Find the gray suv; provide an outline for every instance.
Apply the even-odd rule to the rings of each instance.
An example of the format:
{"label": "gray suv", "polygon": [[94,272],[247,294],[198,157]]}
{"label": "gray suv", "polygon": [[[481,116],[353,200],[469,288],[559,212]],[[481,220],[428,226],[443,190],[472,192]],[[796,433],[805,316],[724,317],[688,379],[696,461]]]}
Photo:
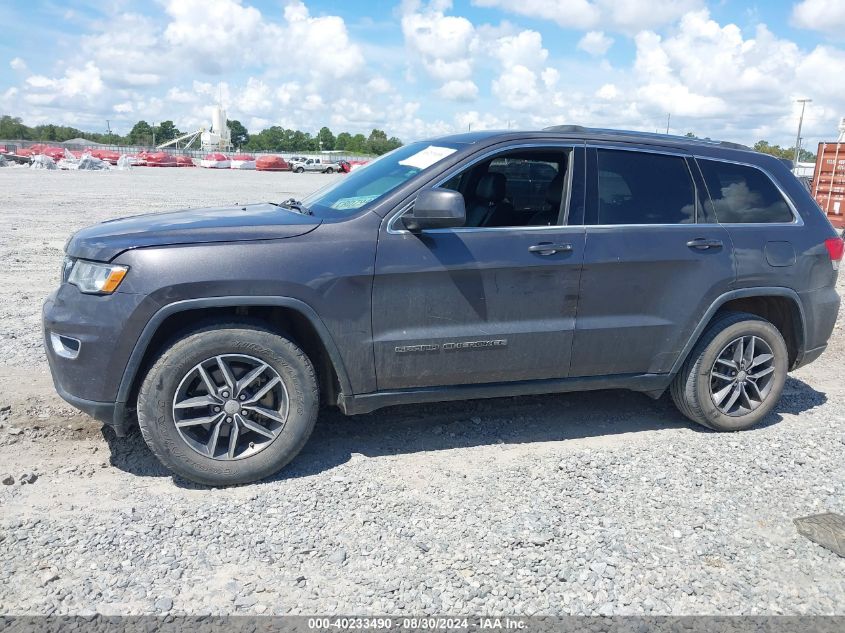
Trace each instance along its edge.
{"label": "gray suv", "polygon": [[824,351],[840,306],[835,285],[844,244],[809,194],[780,160],[733,144],[647,134],[564,126],[533,132],[477,132],[406,145],[302,200],[138,216],[99,224],[76,233],[67,244],[61,284],[44,303],[43,318],[46,349],[56,388],[64,399],[124,434],[135,419],[153,453],[177,475],[212,486],[250,482],[277,472],[298,454],[312,431],[321,403],[354,415],[396,404],[612,388],[636,390],[658,399],[667,390],[685,417],[719,431],[743,430],[762,419],[777,404],[788,372],[814,360]]}

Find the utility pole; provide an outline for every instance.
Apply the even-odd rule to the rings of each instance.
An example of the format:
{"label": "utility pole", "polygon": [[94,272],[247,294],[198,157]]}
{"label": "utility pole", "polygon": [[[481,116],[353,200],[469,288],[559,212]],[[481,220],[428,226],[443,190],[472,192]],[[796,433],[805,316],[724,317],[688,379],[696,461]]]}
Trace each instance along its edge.
{"label": "utility pole", "polygon": [[800,154],[801,136],[802,127],[806,103],[812,102],[812,99],[805,98],[796,100],[797,103],[801,103],[801,113],[800,115],[796,143],[795,152],[794,169],[797,169]]}
{"label": "utility pole", "polygon": [[670,123],[671,113],[667,113],[667,117],[666,132],[667,136],[669,133]]}
{"label": "utility pole", "polygon": [[110,126],[110,122],[108,119],[107,122],[107,135],[110,140],[111,134]]}

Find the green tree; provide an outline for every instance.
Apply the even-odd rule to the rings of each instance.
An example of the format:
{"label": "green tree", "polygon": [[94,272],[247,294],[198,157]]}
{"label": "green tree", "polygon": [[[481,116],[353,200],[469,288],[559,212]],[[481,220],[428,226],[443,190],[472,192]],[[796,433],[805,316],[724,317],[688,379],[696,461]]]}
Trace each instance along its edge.
{"label": "green tree", "polygon": [[175,126],[172,120],[166,120],[156,127],[154,131],[155,133],[155,142],[158,143],[169,141],[181,135],[181,133]]}
{"label": "green tree", "polygon": [[250,140],[250,135],[247,129],[237,120],[227,120],[227,125],[230,131],[230,135],[232,144],[237,147],[246,147]]}
{"label": "green tree", "polygon": [[688,132],[684,135],[689,138],[697,138],[695,134],[691,131]]}
{"label": "green tree", "polygon": [[126,137],[129,144],[138,145],[152,144],[153,131],[150,125],[145,120],[139,120],[132,128]]}
{"label": "green tree", "polygon": [[56,126],[51,124],[45,125],[40,127],[39,139],[47,141],[57,141],[57,133]]}
{"label": "green tree", "polygon": [[[782,159],[795,160],[795,147],[784,148],[779,145],[773,145],[765,140],[760,140],[752,146],[756,151],[772,155]],[[799,155],[799,162],[814,162],[816,159],[816,154],[802,148]]]}
{"label": "green tree", "polygon": [[319,131],[317,136],[320,148],[325,151],[330,151],[336,149],[336,138],[329,128],[324,126]]}
{"label": "green tree", "polygon": [[381,155],[387,151],[388,138],[386,134],[383,130],[373,129],[370,134],[367,140],[367,147],[372,154]]}
{"label": "green tree", "polygon": [[352,137],[347,148],[347,151],[358,154],[364,154],[368,153],[367,139],[364,135],[359,133]]}
{"label": "green tree", "polygon": [[352,140],[352,136],[347,132],[343,132],[337,135],[335,143],[335,149],[340,150],[347,150]]}
{"label": "green tree", "polygon": [[287,151],[306,151],[310,150],[310,136],[304,132],[297,130],[292,133],[291,144]]}
{"label": "green tree", "polygon": [[13,117],[9,115],[3,115],[0,119],[0,138],[11,140],[30,140],[34,137],[32,129],[25,125],[19,117]]}

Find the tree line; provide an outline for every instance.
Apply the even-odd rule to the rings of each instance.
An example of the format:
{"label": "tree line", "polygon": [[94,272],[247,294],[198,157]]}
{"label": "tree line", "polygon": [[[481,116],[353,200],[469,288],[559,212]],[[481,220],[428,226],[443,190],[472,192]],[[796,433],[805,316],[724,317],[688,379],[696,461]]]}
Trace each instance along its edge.
{"label": "tree line", "polygon": [[[763,153],[769,154],[782,159],[795,160],[795,146],[785,148],[775,144],[774,145],[765,140],[759,140],[753,146],[753,150]],[[799,156],[799,162],[816,162],[816,154],[806,149],[801,148]],[[687,132],[685,136],[691,138],[699,138],[692,132]],[[710,140],[708,137],[704,140]]]}
{"label": "tree line", "polygon": [[[337,150],[353,154],[365,154],[380,155],[402,145],[402,141],[395,137],[388,137],[383,130],[373,129],[369,135],[342,132],[336,135],[327,127],[322,127],[316,135],[304,131],[272,126],[252,135],[239,120],[228,120],[232,143],[236,148],[251,151],[286,152],[309,152]],[[114,145],[156,145],[173,139],[183,134],[170,119],[156,125],[151,125],[143,120],[137,122],[126,135],[82,131],[73,127],[45,124],[31,127],[24,124],[20,118],[4,114],[0,119],[0,139],[51,142],[60,142],[80,137],[96,142]],[[760,140],[752,147],[757,151],[792,160],[795,156],[795,148],[772,144],[765,140]],[[799,157],[800,162],[815,162],[816,154],[802,147]],[[691,131],[685,136],[696,137]]]}
{"label": "tree line", "polygon": [[[353,154],[365,154],[380,155],[401,146],[403,141],[395,137],[388,137],[383,130],[373,129],[369,135],[342,132],[336,135],[327,127],[323,126],[315,136],[309,132],[273,126],[252,134],[237,120],[227,120],[232,142],[235,148],[252,151],[287,152],[311,152],[337,150]],[[49,124],[30,126],[25,125],[19,117],[4,115],[0,119],[0,139],[51,142],[61,142],[81,137],[94,142],[115,145],[141,145],[151,146],[163,143],[183,135],[172,120],[166,120],[154,126],[143,120],[136,122],[126,135],[83,131],[72,127]]]}

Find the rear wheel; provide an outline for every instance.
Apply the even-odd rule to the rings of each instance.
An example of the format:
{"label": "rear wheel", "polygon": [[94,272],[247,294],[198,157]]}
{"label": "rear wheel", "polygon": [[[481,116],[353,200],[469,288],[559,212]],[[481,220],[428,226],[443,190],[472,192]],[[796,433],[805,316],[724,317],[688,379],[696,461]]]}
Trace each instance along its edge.
{"label": "rear wheel", "polygon": [[304,172],[304,168],[300,167],[298,167],[294,170],[296,174],[297,173],[302,173]]}
{"label": "rear wheel", "polygon": [[333,174],[334,172],[334,168],[330,167],[326,169],[325,173],[329,174]]}
{"label": "rear wheel", "polygon": [[274,474],[292,460],[305,444],[314,426],[319,404],[318,388],[312,364],[302,350],[289,340],[257,327],[234,324],[210,328],[188,335],[167,349],[149,371],[141,387],[138,399],[139,426],[150,449],[163,464],[178,475],[202,484],[217,486],[247,483]]}
{"label": "rear wheel", "polygon": [[779,400],[788,372],[788,351],[782,335],[770,322],[748,313],[724,313],[709,326],[673,381],[669,391],[679,411],[693,421],[718,431],[736,431],[751,427],[768,414]]}

